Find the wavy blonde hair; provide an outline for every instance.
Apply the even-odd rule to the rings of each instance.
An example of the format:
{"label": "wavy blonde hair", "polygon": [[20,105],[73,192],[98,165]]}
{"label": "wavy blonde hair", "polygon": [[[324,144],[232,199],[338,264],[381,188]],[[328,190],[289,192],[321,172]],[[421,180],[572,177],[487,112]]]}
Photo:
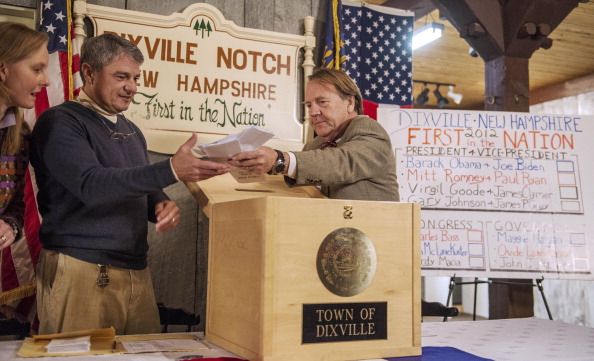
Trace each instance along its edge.
{"label": "wavy blonde hair", "polygon": [[[0,22],[0,64],[13,64],[26,58],[36,51],[42,46],[46,44],[48,40],[47,34],[35,31],[22,24],[7,22]],[[22,136],[29,132],[29,127],[24,121],[23,112],[19,109],[15,109],[16,125],[8,128],[7,133],[1,146],[0,151],[4,154],[9,154],[13,155],[19,152],[21,148]],[[10,105],[10,97],[8,89],[2,81],[0,81],[0,99]]]}

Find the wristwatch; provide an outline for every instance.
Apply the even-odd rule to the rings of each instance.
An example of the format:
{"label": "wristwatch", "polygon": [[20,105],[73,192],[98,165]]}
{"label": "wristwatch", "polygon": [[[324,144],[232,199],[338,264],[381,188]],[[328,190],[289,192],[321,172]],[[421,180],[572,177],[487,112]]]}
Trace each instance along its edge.
{"label": "wristwatch", "polygon": [[280,150],[275,150],[277,154],[277,157],[272,167],[268,172],[268,174],[273,175],[281,174],[284,172],[285,166],[285,159],[283,153],[284,152],[278,151]]}

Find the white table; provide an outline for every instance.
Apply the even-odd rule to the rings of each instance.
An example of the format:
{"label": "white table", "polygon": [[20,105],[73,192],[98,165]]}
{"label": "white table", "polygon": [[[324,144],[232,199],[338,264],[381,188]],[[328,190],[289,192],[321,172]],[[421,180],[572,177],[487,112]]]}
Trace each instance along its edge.
{"label": "white table", "polygon": [[[422,324],[422,340],[423,346],[451,346],[482,357],[502,361],[594,361],[594,329],[566,324],[561,322],[530,318],[528,319],[518,319],[475,321],[426,322]],[[77,357],[26,359],[16,358],[16,352],[20,345],[21,341],[2,341],[0,345],[0,361],[17,360],[70,361],[98,361],[102,360],[117,361],[170,361],[187,353],[116,355]],[[206,357],[234,356],[231,354],[214,346],[205,352],[196,352]]]}

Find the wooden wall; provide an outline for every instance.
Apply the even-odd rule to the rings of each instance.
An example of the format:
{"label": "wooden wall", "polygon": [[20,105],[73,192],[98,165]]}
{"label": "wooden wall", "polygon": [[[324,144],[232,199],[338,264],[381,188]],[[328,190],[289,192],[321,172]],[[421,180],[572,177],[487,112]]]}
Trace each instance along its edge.
{"label": "wooden wall", "polygon": [[[87,3],[158,14],[167,14],[183,10],[187,6],[194,3],[208,3],[218,8],[226,18],[241,26],[259,29],[296,34],[303,34],[302,18],[311,15],[317,18],[319,13],[324,14],[326,0],[302,0],[298,1],[286,0],[213,0],[201,1],[167,0],[156,1],[134,0],[89,0]],[[323,20],[324,16],[319,17]]]}

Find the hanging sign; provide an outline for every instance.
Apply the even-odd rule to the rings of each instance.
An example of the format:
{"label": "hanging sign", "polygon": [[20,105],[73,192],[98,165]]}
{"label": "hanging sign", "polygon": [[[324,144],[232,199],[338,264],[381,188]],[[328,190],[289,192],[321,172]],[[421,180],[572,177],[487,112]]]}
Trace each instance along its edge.
{"label": "hanging sign", "polygon": [[298,148],[302,143],[302,124],[298,121],[299,77],[298,70],[300,49],[304,44],[306,37],[240,27],[225,19],[219,10],[207,4],[192,4],[182,12],[167,16],[89,5],[87,11],[94,25],[96,34],[113,33],[129,40],[138,46],[145,58],[138,84],[138,92],[126,114],[141,128],[147,137],[150,150],[175,152],[181,141],[171,141],[171,136],[179,136],[186,140],[190,132],[197,132],[201,143],[218,139],[225,135],[236,133],[250,126],[265,128],[275,133],[275,138],[294,143]]}

